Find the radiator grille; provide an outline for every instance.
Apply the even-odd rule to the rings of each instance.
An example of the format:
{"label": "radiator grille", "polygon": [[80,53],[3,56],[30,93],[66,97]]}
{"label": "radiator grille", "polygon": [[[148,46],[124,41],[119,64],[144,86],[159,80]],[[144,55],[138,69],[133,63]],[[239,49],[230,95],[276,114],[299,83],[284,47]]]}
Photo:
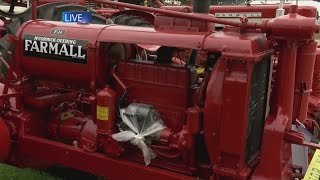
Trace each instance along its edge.
{"label": "radiator grille", "polygon": [[271,58],[267,57],[262,60],[256,64],[254,66],[252,74],[251,87],[250,99],[249,108],[247,134],[246,140],[245,159],[245,163],[248,164],[253,157],[260,149],[263,131],[264,126],[266,109],[268,96],[269,76],[270,72]]}

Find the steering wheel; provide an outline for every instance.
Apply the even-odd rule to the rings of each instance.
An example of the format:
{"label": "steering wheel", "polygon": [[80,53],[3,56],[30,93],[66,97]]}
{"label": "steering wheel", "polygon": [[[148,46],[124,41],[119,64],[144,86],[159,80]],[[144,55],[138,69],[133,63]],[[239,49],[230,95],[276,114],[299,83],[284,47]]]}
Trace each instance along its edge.
{"label": "steering wheel", "polygon": [[[24,4],[23,0],[7,0],[5,1],[11,5],[9,6],[0,6],[0,16],[12,18],[18,17],[22,15],[26,12],[28,8],[25,8],[24,5]],[[23,10],[19,12],[15,12],[16,8],[16,6],[21,7],[19,8],[23,9],[25,10]]]}
{"label": "steering wheel", "polygon": [[13,14],[14,14],[14,11],[15,5],[17,2],[17,0],[11,0],[10,7],[8,13]]}

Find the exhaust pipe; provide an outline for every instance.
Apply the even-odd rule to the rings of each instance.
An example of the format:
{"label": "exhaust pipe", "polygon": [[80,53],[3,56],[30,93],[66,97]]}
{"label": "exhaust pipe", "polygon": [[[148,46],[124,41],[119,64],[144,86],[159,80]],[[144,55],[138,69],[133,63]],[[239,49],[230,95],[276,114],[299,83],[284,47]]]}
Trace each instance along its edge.
{"label": "exhaust pipe", "polygon": [[193,13],[204,14],[209,14],[210,4],[210,0],[193,0]]}
{"label": "exhaust pipe", "polygon": [[[193,0],[193,13],[198,14],[209,14],[210,6],[210,0]],[[199,51],[194,49],[193,49],[190,54],[187,65],[190,66],[196,66],[196,61],[199,55]]]}
{"label": "exhaust pipe", "polygon": [[31,4],[32,16],[32,20],[36,20],[37,18],[37,1],[39,0],[32,0]]}

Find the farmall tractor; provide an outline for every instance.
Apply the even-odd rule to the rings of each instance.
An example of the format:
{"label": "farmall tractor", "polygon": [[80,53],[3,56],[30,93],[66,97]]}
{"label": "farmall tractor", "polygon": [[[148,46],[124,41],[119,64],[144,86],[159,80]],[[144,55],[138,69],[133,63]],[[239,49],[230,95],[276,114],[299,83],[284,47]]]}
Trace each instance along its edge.
{"label": "farmall tractor", "polygon": [[[219,19],[209,14],[209,0],[194,1],[192,14],[156,8],[150,8],[104,0],[98,0],[99,3],[147,11],[155,14],[153,27],[121,26],[108,21],[103,24],[75,24],[39,19],[43,14],[37,7],[37,0],[32,3],[32,19],[23,23],[14,34],[7,34],[4,39],[9,47],[0,59],[5,69],[1,77],[0,134],[0,160],[5,163],[21,167],[28,167],[44,169],[56,165],[68,167],[113,179],[249,179],[302,179],[306,170],[301,161],[308,161],[308,154],[296,153],[296,146],[305,147],[311,150],[319,149],[320,145],[307,138],[309,132],[299,115],[306,114],[311,88],[313,71],[316,58],[317,44],[315,37],[320,27],[315,23],[316,11],[313,7],[301,9],[296,5],[289,6],[289,14],[258,23],[249,22],[245,16],[238,22]],[[196,70],[198,53],[206,53],[204,77],[199,77]],[[191,52],[187,59],[182,59],[186,64],[178,64],[173,62],[174,57],[181,51]],[[141,55],[141,47],[157,47],[156,53]],[[215,23],[224,25],[223,30],[215,31]],[[317,174],[318,167],[313,165],[313,175]],[[274,60],[277,66],[274,72]]]}

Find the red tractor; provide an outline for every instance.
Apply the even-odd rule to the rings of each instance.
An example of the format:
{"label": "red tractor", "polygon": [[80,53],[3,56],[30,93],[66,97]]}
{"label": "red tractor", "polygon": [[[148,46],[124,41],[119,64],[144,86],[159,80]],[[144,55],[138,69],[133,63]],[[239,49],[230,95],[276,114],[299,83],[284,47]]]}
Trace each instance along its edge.
{"label": "red tractor", "polygon": [[[1,48],[2,55],[0,59],[6,70],[1,78],[0,113],[0,161],[21,167],[46,168],[55,165],[61,165],[112,179],[281,179],[302,179],[307,167],[299,160],[307,160],[307,154],[296,153],[294,144],[316,150],[320,145],[304,137],[307,131],[298,115],[307,113],[307,103],[310,93],[299,93],[302,87],[309,91],[317,52],[317,43],[314,38],[320,29],[315,20],[317,14],[315,8],[302,8],[295,5],[290,6],[288,14],[258,23],[249,22],[245,16],[238,22],[219,19],[209,14],[209,0],[194,1],[193,14],[157,8],[149,8],[128,4],[104,0],[97,0],[98,3],[145,11],[154,14],[154,23],[152,27],[138,27],[117,25],[109,21],[99,24],[75,24],[56,21],[42,20],[49,12],[37,10],[36,0],[32,4],[32,19],[23,23],[14,34],[7,34],[5,39],[12,49]],[[206,54],[204,77],[199,77],[196,71],[198,53]],[[177,53],[185,50],[190,53],[184,64],[175,64],[172,60]],[[157,46],[156,53],[141,56],[140,47]],[[215,24],[221,24],[225,26],[223,30],[215,31]],[[277,62],[276,70],[273,74],[273,61]]]}

